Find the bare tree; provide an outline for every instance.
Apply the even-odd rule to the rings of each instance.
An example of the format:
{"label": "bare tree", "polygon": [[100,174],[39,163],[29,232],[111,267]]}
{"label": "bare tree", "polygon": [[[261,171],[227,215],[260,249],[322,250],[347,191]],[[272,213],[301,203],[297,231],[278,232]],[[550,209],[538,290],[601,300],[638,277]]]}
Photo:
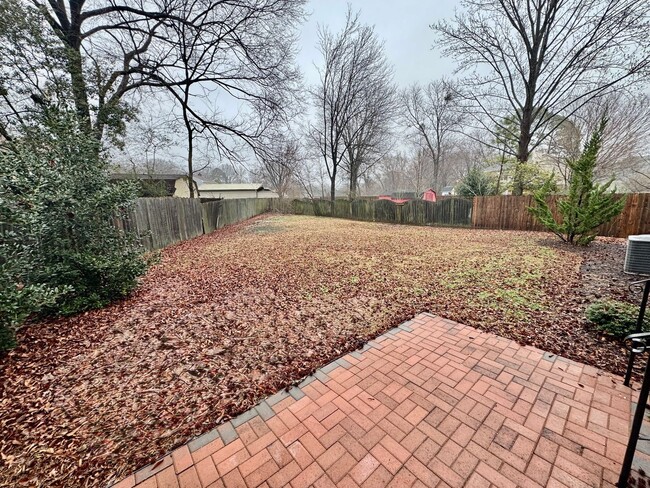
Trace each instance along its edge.
{"label": "bare tree", "polygon": [[569,184],[571,176],[570,168],[568,162],[577,159],[581,153],[583,138],[583,132],[573,119],[565,119],[548,138],[546,144],[546,156],[552,162],[554,171],[557,171],[562,186],[566,188]]}
{"label": "bare tree", "polygon": [[[31,94],[47,100],[49,94],[42,89],[37,92],[30,80],[52,78],[52,73],[40,68],[39,59],[47,59],[49,52],[43,50],[52,42],[59,47],[56,59],[62,85],[66,85],[72,101],[83,123],[101,139],[107,128],[119,131],[135,108],[129,105],[127,95],[143,88],[167,90],[183,109],[180,116],[189,132],[227,133],[248,143],[262,132],[269,119],[278,115],[278,109],[287,101],[279,87],[296,81],[298,72],[292,65],[295,39],[294,28],[303,18],[304,0],[178,0],[110,0],[84,1],[36,0],[26,3],[15,0],[6,0],[14,10],[21,9],[36,19],[28,28],[44,24],[44,30],[30,36],[39,52],[35,62],[30,62],[27,51],[14,50],[24,72],[18,89],[0,91],[16,98]],[[232,112],[241,112],[241,117],[226,117],[222,106],[215,107],[216,96],[232,99]],[[0,36],[2,46],[15,44],[14,39]],[[192,147],[188,147],[189,172],[191,177]],[[231,146],[224,142],[218,148],[223,151]]]}
{"label": "bare tree", "polygon": [[368,173],[381,158],[388,153],[392,146],[391,135],[391,125],[396,112],[395,88],[392,82],[392,71],[384,55],[380,50],[381,45],[377,44],[371,47],[376,51],[368,53],[374,64],[367,67],[369,72],[365,79],[356,81],[362,84],[363,93],[361,102],[357,112],[343,129],[343,143],[345,147],[343,166],[349,180],[349,196],[351,200],[358,196],[360,179],[368,175]]}
{"label": "bare tree", "polygon": [[270,185],[278,194],[281,200],[285,198],[298,174],[302,160],[298,143],[295,138],[283,136],[278,134],[273,139],[259,157],[259,167],[256,172],[263,180],[268,182]]}
{"label": "bare tree", "polygon": [[[483,139],[489,135],[476,131],[471,134],[471,137],[465,136],[459,137],[453,149],[447,157],[445,180],[449,184],[455,183],[465,177],[472,169],[477,168],[483,170],[489,166],[494,166],[494,162],[498,166],[501,161],[500,154],[478,141]],[[498,181],[499,177],[497,170],[496,180]]]}
{"label": "bare tree", "polygon": [[300,162],[297,169],[295,177],[298,186],[302,189],[302,193],[312,200],[317,199],[325,199],[328,192],[327,186],[328,182],[328,177],[320,161],[320,156],[310,157],[307,154]]}
{"label": "bare tree", "polygon": [[[5,80],[5,101],[10,100],[14,109],[21,104],[24,110],[31,110],[25,102],[30,99],[38,105],[49,104],[73,104],[83,125],[101,140],[107,127],[114,134],[123,132],[125,121],[134,109],[127,103],[126,95],[151,80],[151,72],[144,69],[139,62],[159,39],[160,27],[165,19],[174,18],[176,9],[182,4],[183,0],[99,0],[95,2],[48,0],[33,0],[26,2],[15,0],[4,0],[2,12],[22,16],[27,22],[13,22],[12,33],[1,28],[0,42],[3,52],[12,52],[10,83]],[[17,109],[11,115],[14,123],[20,117]]]}
{"label": "bare tree", "polygon": [[387,64],[382,43],[378,39],[372,27],[361,24],[358,13],[354,14],[348,9],[345,26],[337,35],[324,28],[320,28],[318,46],[323,58],[323,66],[319,68],[320,84],[311,91],[317,110],[317,120],[311,129],[311,138],[326,168],[330,182],[330,199],[333,208],[339,171],[346,165],[350,178],[350,192],[353,196],[357,192],[358,178],[362,173],[362,167],[371,165],[379,149],[379,143],[386,130],[386,121],[380,117],[387,117],[391,106],[392,89],[390,75],[391,71]]}
{"label": "bare tree", "polygon": [[[517,133],[511,134],[518,142],[512,154],[521,163],[527,162],[532,151],[545,141],[563,121],[591,100],[604,94],[616,87],[634,82],[646,75],[650,66],[649,3],[645,0],[462,0],[463,8],[451,22],[444,21],[431,26],[439,35],[445,53],[460,61],[459,69],[469,73],[467,98],[472,105],[475,123],[489,130],[512,130],[503,123],[504,117],[515,117]],[[521,194],[524,188],[515,182],[514,193]]]}
{"label": "bare tree", "polygon": [[141,113],[137,121],[130,123],[123,139],[123,145],[119,148],[113,148],[113,159],[118,161],[126,159],[133,172],[151,175],[166,172],[179,172],[182,165],[173,161],[174,157],[172,149],[175,144],[175,135],[179,129],[166,117],[161,117],[159,113],[155,115],[151,112]]}
{"label": "bare tree", "polygon": [[555,133],[550,136],[546,145],[546,155],[554,164],[556,169],[567,183],[570,176],[568,162],[577,158],[587,137],[597,128],[603,115],[606,114],[608,121],[603,137],[603,144],[594,170],[597,178],[605,180],[614,177],[624,180],[633,180],[637,175],[636,171],[642,170],[644,166],[644,159],[650,152],[650,141],[647,136],[650,131],[650,98],[647,94],[622,91],[617,91],[608,95],[592,100],[575,113],[570,119],[564,120]]}
{"label": "bare tree", "polygon": [[384,156],[375,168],[377,174],[377,178],[380,182],[383,193],[391,193],[399,190],[403,190],[408,181],[408,177],[406,169],[409,162],[408,158],[401,152],[395,152]]}
{"label": "bare tree", "polygon": [[412,151],[408,153],[400,152],[395,152],[382,157],[376,168],[374,177],[378,180],[384,193],[390,193],[404,191],[414,192],[420,194],[429,187],[431,179],[432,169],[432,164],[430,155],[428,150],[417,144]]}
{"label": "bare tree", "polygon": [[428,152],[433,165],[432,178],[431,182],[435,191],[439,191],[443,185],[441,178],[444,171],[445,157],[452,147],[454,134],[460,130],[464,115],[458,102],[457,88],[453,82],[444,79],[429,83],[424,87],[418,84],[411,85],[401,93],[402,109],[402,119],[412,135]]}
{"label": "bare tree", "polygon": [[150,67],[144,58],[140,63],[152,72],[151,88],[164,88],[178,108],[179,117],[186,133],[188,176],[192,179],[195,172],[194,163],[196,138],[210,139],[210,146],[218,158],[237,159],[242,146],[253,152],[258,151],[264,142],[264,134],[276,124],[286,118],[289,107],[294,103],[300,76],[294,64],[295,28],[303,17],[303,0],[267,0],[257,1],[223,0],[217,3],[206,0],[186,1],[175,13],[175,17],[164,22],[160,29],[165,39],[157,44],[154,60]]}
{"label": "bare tree", "polygon": [[410,180],[410,188],[418,194],[420,194],[429,187],[431,182],[435,178],[433,177],[434,165],[430,150],[420,145],[418,145],[414,153],[409,157],[406,169],[407,178]]}
{"label": "bare tree", "polygon": [[595,173],[598,178],[607,179],[614,176],[621,177],[630,176],[634,170],[639,170],[644,167],[643,161],[650,153],[650,98],[647,93],[629,93],[621,91],[593,101],[576,114],[577,123],[585,139],[596,127],[598,117],[605,113],[608,120],[608,124],[603,136],[603,145],[595,169]]}
{"label": "bare tree", "polygon": [[642,165],[641,169],[633,169],[632,174],[629,180],[628,179],[628,184],[632,191],[645,192],[650,192],[650,158],[644,158],[642,161]]}

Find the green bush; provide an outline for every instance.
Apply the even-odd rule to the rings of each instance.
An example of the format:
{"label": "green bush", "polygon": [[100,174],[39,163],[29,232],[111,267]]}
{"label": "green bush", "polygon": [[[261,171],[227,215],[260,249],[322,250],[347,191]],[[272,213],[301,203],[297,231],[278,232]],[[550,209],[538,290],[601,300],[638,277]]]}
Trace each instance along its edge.
{"label": "green bush", "polygon": [[138,277],[145,272],[147,265],[142,249],[135,238],[114,226],[115,219],[123,217],[135,201],[136,189],[132,183],[110,184],[108,177],[108,166],[102,155],[97,140],[80,128],[74,115],[50,111],[28,128],[20,139],[0,147],[0,334],[0,350],[11,347],[15,330],[32,314],[70,314],[102,306],[117,298],[124,297],[136,286]]}
{"label": "green bush", "polygon": [[625,206],[625,198],[618,198],[615,194],[615,189],[610,189],[613,179],[603,184],[598,184],[594,175],[594,171],[602,145],[607,119],[603,117],[599,126],[593,133],[586,144],[580,157],[573,161],[568,161],[568,165],[571,171],[568,194],[557,201],[557,207],[559,214],[559,219],[554,215],[547,201],[548,197],[554,192],[555,181],[551,177],[544,186],[534,194],[535,205],[529,208],[529,212],[544,226],[564,241],[576,245],[587,245],[595,239],[598,227],[619,215]]}
{"label": "green bush", "polygon": [[[598,329],[604,332],[619,338],[623,338],[635,330],[639,311],[639,306],[625,302],[614,300],[603,300],[592,303],[586,310],[586,315],[589,321],[595,324]],[[650,330],[650,320],[647,316],[644,322],[643,331]]]}
{"label": "green bush", "polygon": [[496,184],[495,179],[477,167],[470,169],[470,170],[460,182],[456,189],[456,194],[460,196],[468,197],[494,195],[496,194]]}

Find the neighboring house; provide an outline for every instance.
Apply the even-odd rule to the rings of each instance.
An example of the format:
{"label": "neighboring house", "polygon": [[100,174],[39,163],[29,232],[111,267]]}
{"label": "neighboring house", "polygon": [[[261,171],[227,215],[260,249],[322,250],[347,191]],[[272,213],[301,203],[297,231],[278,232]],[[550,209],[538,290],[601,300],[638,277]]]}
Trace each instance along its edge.
{"label": "neighboring house", "polygon": [[[173,194],[174,197],[186,198],[190,198],[189,186],[188,182],[189,178],[185,176],[183,178],[176,180],[175,185],[175,190]],[[195,177],[193,178],[194,188],[194,196],[198,198],[200,195],[200,185],[202,184],[202,180],[198,179]]]}
{"label": "neighboring house", "polygon": [[[188,178],[185,174],[179,173],[157,174],[121,173],[115,173],[109,176],[111,180],[139,180],[141,187],[141,192],[142,196],[166,196],[189,197],[189,191]],[[197,190],[197,182],[195,178],[194,186]]]}
{"label": "neighboring house", "polygon": [[454,191],[454,186],[446,186],[442,188],[441,192],[441,196],[451,196],[455,194]]}
{"label": "neighboring house", "polygon": [[262,184],[232,183],[226,184],[218,183],[200,182],[198,186],[199,192],[201,198],[219,199],[233,199],[256,198],[279,198],[279,195],[275,192],[266,188]]}

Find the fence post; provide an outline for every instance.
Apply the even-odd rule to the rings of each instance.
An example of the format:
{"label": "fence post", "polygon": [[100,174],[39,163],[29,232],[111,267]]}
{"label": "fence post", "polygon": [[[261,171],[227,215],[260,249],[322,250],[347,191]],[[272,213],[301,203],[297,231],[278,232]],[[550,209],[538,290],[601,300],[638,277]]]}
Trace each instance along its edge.
{"label": "fence post", "polygon": [[478,197],[474,196],[472,200],[471,222],[472,227],[477,227],[477,209],[479,202]]}

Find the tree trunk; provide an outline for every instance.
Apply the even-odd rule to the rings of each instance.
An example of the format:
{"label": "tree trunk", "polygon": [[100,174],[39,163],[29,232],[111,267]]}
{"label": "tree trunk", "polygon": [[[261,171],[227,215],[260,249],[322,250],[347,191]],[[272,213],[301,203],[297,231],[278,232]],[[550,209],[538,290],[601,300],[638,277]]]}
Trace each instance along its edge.
{"label": "tree trunk", "polygon": [[77,46],[67,48],[67,58],[68,69],[71,79],[71,85],[76,111],[83,124],[84,129],[90,132],[92,128],[92,124],[86,84],[83,73],[82,58]]}
{"label": "tree trunk", "polygon": [[349,190],[349,200],[355,200],[358,189],[358,176],[360,167],[359,154],[351,144],[347,149],[349,165],[349,175],[350,179]]}
{"label": "tree trunk", "polygon": [[195,198],[194,191],[193,168],[193,132],[191,126],[188,124],[186,124],[188,139],[188,178],[189,192],[190,198]]}
{"label": "tree trunk", "polygon": [[503,174],[503,170],[505,162],[505,146],[502,152],[502,153],[499,171],[495,191],[496,196],[501,194],[501,182]]}
{"label": "tree trunk", "polygon": [[350,175],[350,180],[349,199],[352,200],[356,199],[358,194],[358,176],[356,171],[352,171]]}
{"label": "tree trunk", "polygon": [[530,155],[531,130],[533,122],[533,109],[532,104],[527,103],[523,110],[520,125],[520,133],[518,142],[517,159],[515,170],[513,186],[513,195],[523,195],[524,185],[523,176],[521,170],[521,166],[527,163]]}
{"label": "tree trunk", "polygon": [[436,157],[433,161],[433,179],[432,186],[434,190],[434,191],[439,192],[440,188],[439,187],[439,171],[440,167],[438,158]]}
{"label": "tree trunk", "polygon": [[334,216],[335,204],[335,200],[336,178],[336,171],[334,170],[330,179],[331,184],[330,185],[330,208],[331,216]]}

